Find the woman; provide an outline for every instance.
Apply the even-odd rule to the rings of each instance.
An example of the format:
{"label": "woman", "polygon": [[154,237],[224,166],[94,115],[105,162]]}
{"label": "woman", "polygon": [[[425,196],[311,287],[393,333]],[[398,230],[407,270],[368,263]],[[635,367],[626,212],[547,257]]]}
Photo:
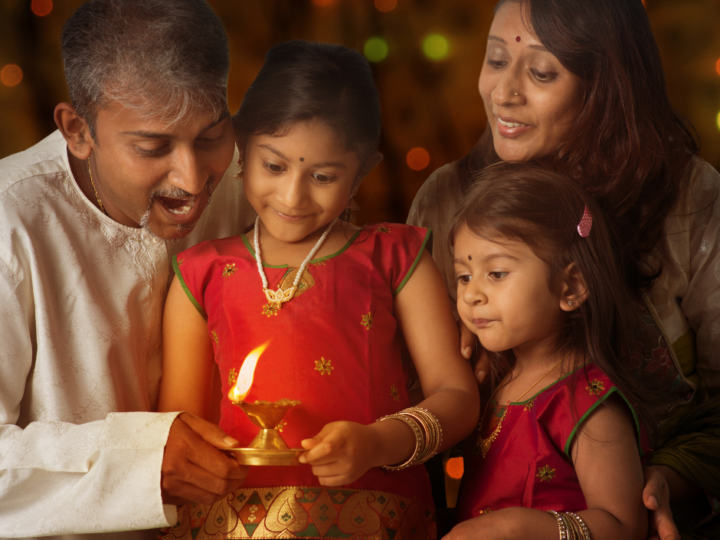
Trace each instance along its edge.
{"label": "woman", "polygon": [[[668,100],[660,58],[641,0],[500,0],[489,35],[485,62],[480,77],[479,86],[490,127],[469,155],[436,171],[420,190],[407,221],[431,228],[437,233],[433,254],[444,275],[451,295],[456,296],[452,256],[446,238],[452,217],[476,171],[496,161],[535,161],[581,182],[603,206],[624,246],[622,257],[628,280],[646,301],[639,314],[643,329],[635,350],[628,353],[629,369],[652,390],[662,393],[666,407],[655,410],[664,423],[657,436],[658,448],[645,474],[651,479],[645,491],[646,506],[654,509],[658,502],[650,500],[653,490],[669,487],[675,515],[684,532],[702,520],[709,520],[686,537],[691,538],[717,537],[720,525],[711,519],[720,508],[720,436],[720,406],[707,398],[720,392],[720,250],[717,240],[720,229],[719,174],[695,155],[697,147],[686,125],[673,111]],[[672,538],[672,527],[664,529],[661,512],[654,519],[664,538]],[[704,506],[706,517],[698,511]]]}

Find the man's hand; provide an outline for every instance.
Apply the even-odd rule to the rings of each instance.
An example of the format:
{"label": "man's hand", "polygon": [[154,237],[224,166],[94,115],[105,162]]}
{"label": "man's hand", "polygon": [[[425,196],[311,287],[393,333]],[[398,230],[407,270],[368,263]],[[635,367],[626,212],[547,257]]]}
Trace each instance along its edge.
{"label": "man's hand", "polygon": [[649,540],[680,540],[680,536],[677,528],[673,520],[670,504],[669,486],[666,480],[662,474],[656,470],[650,467],[644,467],[645,486],[643,490],[643,503],[650,511]]}
{"label": "man's hand", "polygon": [[212,504],[243,484],[249,468],[240,465],[231,457],[218,450],[236,447],[238,442],[228,436],[218,427],[190,413],[182,413],[175,420],[171,426],[163,457],[161,486],[163,503],[176,505],[194,502],[205,504]]}

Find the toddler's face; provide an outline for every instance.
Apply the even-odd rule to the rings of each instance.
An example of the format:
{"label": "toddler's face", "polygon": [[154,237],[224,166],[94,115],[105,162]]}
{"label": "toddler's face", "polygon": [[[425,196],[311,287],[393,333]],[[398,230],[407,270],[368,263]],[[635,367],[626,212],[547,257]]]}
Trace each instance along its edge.
{"label": "toddler's face", "polygon": [[458,280],[457,307],[464,324],[474,332],[487,350],[498,352],[513,349],[516,354],[542,354],[547,347],[552,345],[560,324],[562,315],[560,300],[553,295],[548,284],[548,267],[526,244],[504,238],[492,241],[477,236],[466,227],[462,227],[455,239],[455,269]]}
{"label": "toddler's face", "polygon": [[245,193],[249,201],[272,236],[281,241],[290,243],[302,241],[316,233],[321,234],[325,226],[342,213],[349,203],[360,163],[356,153],[345,149],[332,129],[317,121],[297,122],[283,136],[257,135],[250,136],[245,145],[244,168]]}

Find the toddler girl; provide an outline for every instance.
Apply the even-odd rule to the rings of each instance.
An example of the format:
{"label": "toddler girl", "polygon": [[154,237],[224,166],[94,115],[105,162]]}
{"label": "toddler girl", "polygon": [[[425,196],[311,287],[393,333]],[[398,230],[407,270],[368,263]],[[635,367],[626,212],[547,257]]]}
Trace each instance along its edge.
{"label": "toddler girl", "polygon": [[[287,413],[279,429],[290,447],[307,449],[299,456],[300,466],[252,466],[244,486],[213,506],[182,507],[178,524],[167,534],[187,538],[344,538],[357,535],[369,538],[434,539],[435,524],[428,480],[424,468],[415,466],[471,432],[478,419],[479,401],[469,366],[456,354],[458,335],[439,273],[425,249],[430,231],[398,224],[379,224],[358,228],[346,221],[359,181],[377,164],[380,121],[378,97],[368,64],[360,54],[342,46],[294,41],[273,47],[234,119],[246,196],[258,215],[254,229],[244,236],[206,242],[179,254],[173,262],[177,279],[172,283],[165,310],[163,375],[160,402],[161,410],[183,410],[210,418],[212,378],[217,363],[222,390],[220,427],[246,447],[259,430],[227,396],[247,355],[260,345],[269,344],[257,363],[247,402],[288,399],[302,402]],[[426,399],[408,410],[407,369],[400,355],[406,345]]]}
{"label": "toddler girl", "polygon": [[451,228],[458,285],[457,306],[462,321],[476,334],[483,347],[493,355],[494,384],[476,432],[468,440],[465,451],[465,471],[459,495],[458,522],[450,537],[541,539],[574,538],[645,539],[648,516],[642,504],[643,473],[641,468],[640,427],[637,412],[640,395],[623,367],[619,351],[627,349],[632,328],[631,301],[608,229],[596,203],[579,185],[556,173],[530,165],[503,163],[486,169],[467,195]]}

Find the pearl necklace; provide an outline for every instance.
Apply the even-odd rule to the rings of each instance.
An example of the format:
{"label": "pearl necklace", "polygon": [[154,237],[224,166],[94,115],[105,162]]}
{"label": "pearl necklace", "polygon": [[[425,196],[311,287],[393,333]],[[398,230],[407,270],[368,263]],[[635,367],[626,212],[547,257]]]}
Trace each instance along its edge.
{"label": "pearl necklace", "polygon": [[339,218],[335,218],[328,226],[299,268],[291,288],[283,291],[279,283],[277,292],[268,288],[268,281],[263,268],[259,240],[259,223],[260,219],[259,215],[256,219],[254,227],[254,245],[256,257],[257,268],[263,284],[263,291],[270,305],[278,310],[281,307],[282,303],[290,301],[293,297],[302,276],[309,263],[320,248],[327,237],[332,228]]}

